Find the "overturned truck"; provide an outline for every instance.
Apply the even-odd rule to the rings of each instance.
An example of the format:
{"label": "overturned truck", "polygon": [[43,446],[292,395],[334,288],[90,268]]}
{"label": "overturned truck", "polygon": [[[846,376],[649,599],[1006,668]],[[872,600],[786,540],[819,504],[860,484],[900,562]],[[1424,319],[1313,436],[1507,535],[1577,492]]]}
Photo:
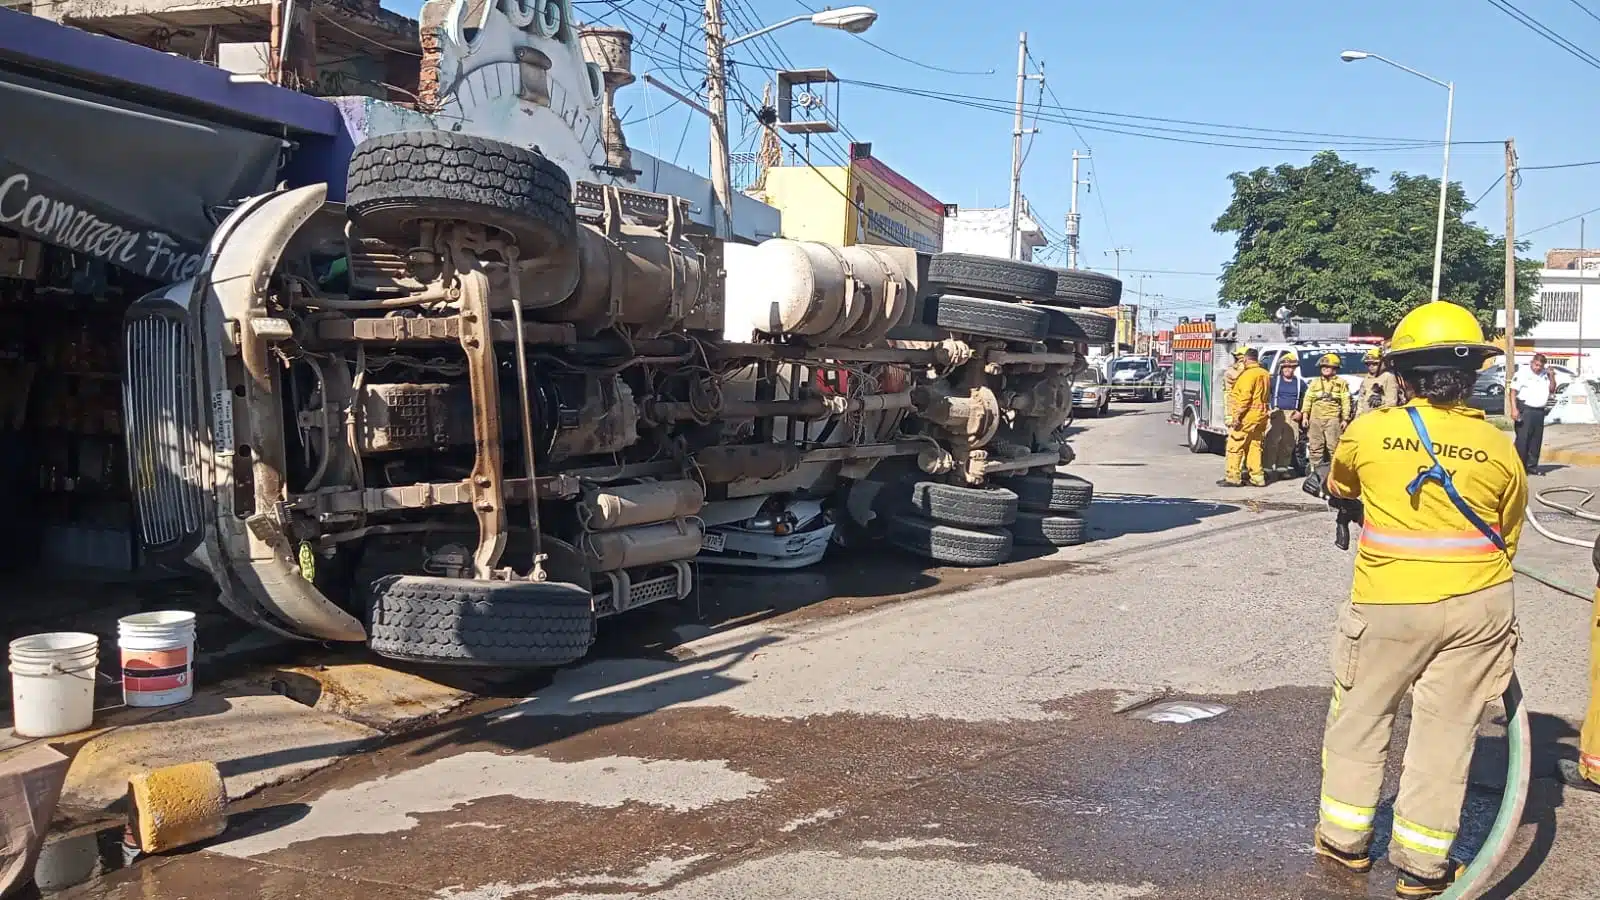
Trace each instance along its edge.
{"label": "overturned truck", "polygon": [[[1091,485],[1056,470],[1073,456],[1061,432],[1086,343],[1103,341],[1111,319],[1072,307],[1115,303],[1121,286],[1109,278],[981,257],[777,240],[751,246],[728,243],[691,221],[685,199],[634,190],[598,172],[507,141],[441,127],[371,135],[350,156],[345,204],[328,203],[326,184],[283,189],[245,201],[221,225],[196,276],[139,300],[127,314],[125,408],[140,535],[151,556],[186,560],[212,574],[226,607],[253,625],[298,639],[366,642],[381,656],[422,662],[505,666],[562,665],[587,653],[599,618],[692,593],[710,505],[797,496],[820,502],[854,540],[882,539],[930,559],[970,566],[1004,562],[1017,544],[1076,544]],[[548,55],[580,51],[548,18],[527,42]],[[604,97],[598,76],[585,80],[597,111]]]}

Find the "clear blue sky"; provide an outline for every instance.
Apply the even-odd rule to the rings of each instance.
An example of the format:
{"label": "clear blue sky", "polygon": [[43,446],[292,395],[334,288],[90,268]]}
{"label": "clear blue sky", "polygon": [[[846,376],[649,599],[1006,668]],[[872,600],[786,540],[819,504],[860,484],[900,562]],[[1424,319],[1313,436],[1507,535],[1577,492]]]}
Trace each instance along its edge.
{"label": "clear blue sky", "polygon": [[[1053,104],[1119,113],[1289,130],[1437,140],[1442,138],[1445,90],[1377,62],[1341,63],[1337,54],[1348,47],[1379,53],[1457,85],[1455,140],[1498,141],[1515,136],[1521,161],[1528,166],[1600,159],[1600,128],[1587,98],[1600,80],[1600,72],[1518,24],[1486,0],[1352,0],[1323,4],[1259,0],[1142,0],[972,3],[955,0],[874,0],[881,17],[865,37],[899,54],[942,67],[995,72],[973,76],[938,73],[893,58],[845,34],[800,24],[775,33],[775,44],[751,41],[729,51],[749,95],[759,96],[765,72],[781,55],[796,67],[826,66],[842,77],[1009,101],[1014,95],[1018,32],[1027,30],[1032,57],[1044,61]],[[1094,152],[1095,194],[1081,196],[1083,266],[1111,270],[1110,247],[1129,247],[1122,267],[1130,291],[1139,286],[1138,269],[1215,273],[1231,253],[1230,239],[1209,229],[1229,200],[1229,173],[1286,162],[1305,163],[1311,152],[1202,146],[1123,135],[1047,122],[1034,140],[1024,171],[1024,192],[1051,229],[1060,233],[1069,198],[1070,154],[1088,144]],[[845,127],[883,160],[937,197],[964,206],[1006,205],[1013,126],[1009,115],[844,84],[837,111]],[[636,58],[634,71],[670,69],[681,55],[688,68],[701,67],[696,0],[603,0],[579,3],[579,17],[628,25],[655,60]],[[640,83],[619,93],[632,145],[705,172],[706,124]],[[1600,206],[1599,167],[1526,173],[1518,195],[1519,233]],[[1513,0],[1515,6],[1600,57],[1600,23],[1571,0]],[[1174,312],[1193,312],[1217,296],[1214,276],[1147,273],[1142,289]],[[1500,146],[1461,144],[1452,151],[1451,176],[1473,198],[1487,189],[1504,168]],[[1378,169],[1377,181],[1396,169],[1438,176],[1441,153],[1428,149],[1343,154]],[[800,0],[736,0],[729,9],[735,21],[768,23],[807,11]],[[1578,221],[1532,234],[1533,252],[1578,244]],[[1496,233],[1503,232],[1503,188],[1495,188],[1472,216]],[[1600,243],[1599,212],[1590,218],[1591,244]],[[389,0],[396,11],[415,14],[408,0]],[[734,125],[736,149],[754,149]],[[642,20],[658,27],[644,38]],[[1600,14],[1600,0],[1583,3]]]}

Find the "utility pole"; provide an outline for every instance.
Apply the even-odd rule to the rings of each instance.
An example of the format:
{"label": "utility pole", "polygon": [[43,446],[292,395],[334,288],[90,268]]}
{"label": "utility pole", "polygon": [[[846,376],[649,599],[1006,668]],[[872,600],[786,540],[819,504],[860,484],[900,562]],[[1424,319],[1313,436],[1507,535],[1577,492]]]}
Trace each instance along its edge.
{"label": "utility pole", "polygon": [[1115,248],[1105,251],[1105,255],[1114,255],[1116,258],[1116,277],[1121,281],[1120,272],[1120,260],[1122,254],[1132,252],[1130,248],[1123,247],[1121,248]]}
{"label": "utility pole", "polygon": [[1151,276],[1147,274],[1141,273],[1134,276],[1136,280],[1135,293],[1142,309],[1144,296],[1142,289],[1143,285]]}
{"label": "utility pole", "polygon": [[1019,41],[1013,146],[1009,201],[1010,212],[1009,255],[1012,259],[1021,259],[1019,223],[1021,183],[1023,122],[1026,83],[1027,33],[1022,31],[1019,36]]}
{"label": "utility pole", "polygon": [[1079,160],[1090,159],[1090,153],[1081,154],[1075,149],[1072,155],[1072,181],[1070,209],[1066,221],[1066,232],[1068,251],[1068,269],[1076,269],[1078,264],[1080,232],[1080,216],[1078,210],[1078,188],[1080,184],[1089,185],[1088,181],[1079,179]]}
{"label": "utility pole", "polygon": [[1515,182],[1517,175],[1517,161],[1514,139],[1506,139],[1505,146],[1506,222],[1505,227],[1505,305],[1506,325],[1505,329],[1506,363],[1504,371],[1505,385],[1504,397],[1510,398],[1513,371],[1515,367],[1516,275],[1515,222]]}
{"label": "utility pole", "polygon": [[728,239],[732,237],[732,215],[731,162],[728,146],[728,130],[725,79],[726,69],[724,23],[722,12],[722,0],[705,0],[707,76],[707,104],[711,115],[710,152],[710,176],[718,210],[714,222],[717,237]]}

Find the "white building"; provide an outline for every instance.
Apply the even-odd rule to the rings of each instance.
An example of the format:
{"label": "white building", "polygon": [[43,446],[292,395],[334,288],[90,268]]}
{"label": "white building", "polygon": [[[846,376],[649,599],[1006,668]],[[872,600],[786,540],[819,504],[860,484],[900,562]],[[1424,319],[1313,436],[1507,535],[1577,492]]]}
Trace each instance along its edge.
{"label": "white building", "polygon": [[[1516,338],[1517,361],[1524,364],[1534,353],[1543,353],[1551,363],[1566,366],[1589,378],[1600,378],[1600,251],[1552,250],[1547,253],[1546,268],[1541,270],[1539,291],[1534,300],[1541,314],[1540,322],[1527,333]],[[1498,324],[1504,325],[1502,313]]]}
{"label": "white building", "polygon": [[[943,244],[942,249],[947,252],[960,252],[1007,258],[1011,256],[1009,235],[1011,222],[1010,209],[1006,208],[960,208],[955,215],[944,218]],[[1049,244],[1039,224],[1031,217],[1025,199],[1018,218],[1022,250],[1021,259],[1031,261],[1034,250]]]}

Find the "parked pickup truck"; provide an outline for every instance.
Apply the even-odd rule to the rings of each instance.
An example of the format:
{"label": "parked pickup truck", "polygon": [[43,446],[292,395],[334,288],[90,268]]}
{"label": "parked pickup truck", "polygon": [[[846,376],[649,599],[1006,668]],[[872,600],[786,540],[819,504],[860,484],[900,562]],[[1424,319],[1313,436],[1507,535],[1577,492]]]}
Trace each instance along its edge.
{"label": "parked pickup truck", "polygon": [[1111,361],[1108,366],[1111,400],[1141,400],[1151,402],[1160,402],[1166,399],[1168,390],[1167,371],[1160,367],[1152,357],[1121,357]]}

